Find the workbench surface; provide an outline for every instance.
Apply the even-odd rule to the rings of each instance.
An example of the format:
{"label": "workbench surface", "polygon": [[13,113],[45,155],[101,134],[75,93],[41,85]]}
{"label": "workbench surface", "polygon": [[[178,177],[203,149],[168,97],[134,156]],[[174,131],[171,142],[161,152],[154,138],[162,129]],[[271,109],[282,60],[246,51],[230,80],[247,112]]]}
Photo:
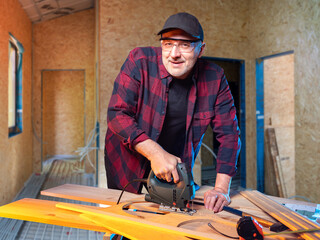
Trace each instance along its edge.
{"label": "workbench surface", "polygon": [[[160,239],[231,239],[221,234],[225,234],[232,237],[239,237],[236,230],[238,221],[240,217],[231,213],[224,211],[217,213],[207,210],[201,205],[197,205],[193,204],[192,208],[198,211],[192,215],[170,212],[172,213],[159,214],[158,205],[144,201],[144,195],[139,195],[125,192],[118,206],[116,203],[122,191],[69,184],[58,186],[41,192],[42,195],[78,200],[87,202],[98,203],[97,207],[36,199],[23,199],[0,207],[0,217],[4,217],[84,229],[105,232],[106,239],[111,233],[115,233],[123,235],[131,239],[151,239],[155,240]],[[298,201],[289,200],[273,197],[268,197],[260,193],[253,191],[244,191],[243,193],[234,191],[230,193],[231,199],[230,207],[264,219],[271,223],[275,223],[285,218],[282,216],[278,217],[277,211],[269,208],[267,212],[261,209],[269,201],[282,212],[282,203],[289,202],[298,204]],[[320,239],[320,232],[315,232],[304,234],[286,234],[270,236],[265,236],[265,239],[296,239],[300,237],[307,239]],[[206,186],[197,191],[195,199],[203,202],[203,194],[209,188]],[[268,199],[256,200],[263,205],[259,207],[246,197],[246,195],[254,197],[265,197]],[[310,221],[312,225],[306,227],[320,228],[319,224]],[[293,216],[291,221],[300,223],[299,216]],[[265,234],[271,233],[268,228],[262,227]],[[291,210],[284,209],[285,214],[291,214]],[[158,214],[143,212],[144,211],[158,212]],[[216,230],[212,229],[208,224],[210,223]],[[122,209],[130,207],[131,211]]]}

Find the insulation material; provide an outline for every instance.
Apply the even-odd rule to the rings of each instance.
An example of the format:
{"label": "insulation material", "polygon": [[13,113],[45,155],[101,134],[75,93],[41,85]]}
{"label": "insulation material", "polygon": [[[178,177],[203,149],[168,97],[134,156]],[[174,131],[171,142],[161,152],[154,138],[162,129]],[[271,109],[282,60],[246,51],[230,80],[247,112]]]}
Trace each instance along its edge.
{"label": "insulation material", "polygon": [[85,86],[84,71],[44,71],[42,77],[42,93],[43,97],[42,108],[42,130],[43,152],[43,160],[55,155],[75,155],[74,151],[79,147],[84,146],[84,134],[85,128],[84,124],[85,102],[84,90]]}
{"label": "insulation material", "polygon": [[[286,55],[275,57],[264,60],[264,120],[265,129],[269,127],[275,128],[277,145],[278,146],[281,165],[281,170],[283,174],[285,192],[287,194],[283,196],[289,197],[295,195],[295,163],[294,158],[295,154],[294,139],[294,53]],[[271,182],[265,181],[266,186]],[[272,171],[272,169],[266,169],[266,171]]]}
{"label": "insulation material", "polygon": [[[41,122],[41,84],[42,80],[41,75],[41,70],[83,70],[85,79],[85,94],[86,98],[85,107],[85,112],[80,119],[85,120],[85,130],[84,134],[86,138],[95,126],[96,103],[95,94],[94,62],[95,38],[94,32],[95,28],[94,10],[90,9],[70,15],[39,23],[34,25],[33,29],[34,55],[34,84],[33,88],[34,93],[33,97],[34,107],[34,125],[35,131],[34,142],[39,143],[39,138],[41,141],[41,133],[42,129]],[[34,170],[38,172],[41,167],[41,144],[34,144],[33,150],[34,154]],[[86,171],[92,171],[91,165],[87,164]],[[80,90],[83,94],[83,86]],[[84,140],[81,147],[84,147]]]}

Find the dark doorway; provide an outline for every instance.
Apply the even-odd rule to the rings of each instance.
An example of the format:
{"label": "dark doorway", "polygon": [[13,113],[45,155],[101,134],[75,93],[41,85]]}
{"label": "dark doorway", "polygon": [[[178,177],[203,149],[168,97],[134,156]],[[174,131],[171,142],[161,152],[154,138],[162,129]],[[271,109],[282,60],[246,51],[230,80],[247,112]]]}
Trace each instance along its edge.
{"label": "dark doorway", "polygon": [[[237,116],[239,123],[241,131],[241,141],[242,143],[241,150],[237,165],[238,170],[236,176],[233,177],[232,181],[231,188],[236,189],[240,187],[245,188],[245,174],[246,176],[245,167],[245,93],[244,89],[245,84],[244,77],[244,60],[228,59],[219,58],[203,57],[206,59],[213,62],[223,68],[231,90],[234,100],[235,106],[237,110]],[[216,157],[219,145],[214,136],[210,127],[207,130],[203,140],[204,147],[201,148],[202,174],[202,185],[208,185],[212,186],[215,184],[216,170],[216,162],[215,155]]]}

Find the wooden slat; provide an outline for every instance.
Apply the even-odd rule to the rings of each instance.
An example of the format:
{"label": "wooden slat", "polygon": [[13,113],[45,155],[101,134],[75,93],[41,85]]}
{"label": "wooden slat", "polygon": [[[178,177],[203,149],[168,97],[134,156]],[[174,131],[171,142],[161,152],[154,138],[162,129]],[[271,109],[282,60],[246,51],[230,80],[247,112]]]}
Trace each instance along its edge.
{"label": "wooden slat", "polygon": [[[201,240],[212,239],[221,240],[226,238],[217,234],[212,231],[212,233],[208,233],[197,231],[192,231],[184,228],[180,228],[172,226],[165,224],[166,220],[164,218],[163,223],[153,222],[151,220],[154,216],[148,220],[142,219],[142,218],[126,216],[109,212],[107,212],[110,208],[103,210],[93,209],[95,210],[90,209],[85,206],[63,203],[57,204],[58,209],[59,208],[78,212],[83,214],[80,216],[86,219],[90,219],[97,224],[106,228],[110,231],[123,235],[131,239],[137,239],[141,240],[146,239],[160,240],[167,239],[197,239]],[[173,214],[170,216],[165,216],[169,218],[174,218],[178,214]],[[193,219],[193,217],[189,215],[188,219]],[[210,222],[210,219],[207,220]]]}
{"label": "wooden slat", "polygon": [[278,149],[276,136],[274,128],[267,128],[266,131],[266,141],[268,152],[268,153],[270,153],[265,155],[270,156],[273,166],[274,170],[276,183],[278,191],[280,197],[284,197],[284,198],[288,197],[287,194],[285,183],[284,181],[282,168],[280,160],[279,151]]}
{"label": "wooden slat", "polygon": [[[25,198],[0,207],[0,217],[16,219],[35,222],[50,224],[69,227],[73,228],[77,228],[101,232],[107,232],[107,229],[82,218],[80,216],[77,212],[72,212],[65,210],[56,208],[56,204],[59,202],[36,199]],[[100,209],[97,207],[87,206],[88,209]]]}
{"label": "wooden slat", "polygon": [[[59,186],[41,191],[41,195],[44,195],[54,197],[63,198],[82,201],[100,204],[111,205],[115,205],[118,199],[121,192],[118,190],[101,188],[72,184],[66,184]],[[121,198],[121,202],[125,202],[145,196],[144,195],[134,194],[129,192],[125,192]]]}
{"label": "wooden slat", "polygon": [[[320,225],[297,213],[278,203],[272,200],[265,195],[255,190],[251,191],[243,191],[239,193],[243,196],[274,218],[285,225],[289,228],[294,231],[304,229],[309,229],[320,228]],[[319,232],[307,233],[301,233],[300,236],[305,239],[309,239],[312,240],[316,239],[320,239],[320,230]]]}

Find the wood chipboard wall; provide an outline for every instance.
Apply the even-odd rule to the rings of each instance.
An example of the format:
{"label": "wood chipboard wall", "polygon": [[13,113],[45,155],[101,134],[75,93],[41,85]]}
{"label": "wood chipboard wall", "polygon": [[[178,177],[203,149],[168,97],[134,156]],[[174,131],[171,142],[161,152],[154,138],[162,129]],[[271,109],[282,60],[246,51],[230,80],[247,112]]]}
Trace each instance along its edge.
{"label": "wood chipboard wall", "polygon": [[[300,1],[296,0],[270,1],[258,0],[256,1],[251,1],[250,10],[250,46],[252,59],[292,50],[294,51],[294,117],[295,121],[294,125],[295,145],[295,182],[296,194],[307,197],[315,202],[320,202],[320,191],[318,191],[320,183],[320,163],[319,159],[320,147],[320,83],[319,79],[320,73],[320,53],[319,49],[320,43],[320,1],[316,0]],[[252,61],[249,67],[250,75],[250,80],[254,88],[247,89],[251,93],[251,97],[247,98],[247,102],[255,102],[254,93],[255,84],[254,79],[254,62]]]}
{"label": "wood chipboard wall", "polygon": [[100,161],[103,157],[104,136],[107,127],[106,122],[107,105],[110,97],[114,80],[123,62],[131,49],[138,46],[158,45],[157,33],[168,16],[177,12],[186,11],[196,15],[203,26],[205,34],[206,50],[204,55],[208,56],[241,59],[245,60],[246,116],[246,143],[247,187],[256,188],[256,111],[255,98],[256,94],[255,73],[255,59],[261,57],[283,52],[294,49],[295,81],[295,137],[296,181],[297,194],[308,196],[314,201],[319,200],[319,191],[311,193],[311,188],[316,189],[319,184],[319,158],[320,127],[319,100],[320,82],[316,79],[320,75],[319,62],[320,21],[319,16],[320,2],[316,0],[301,1],[295,0],[289,0],[277,1],[273,0],[215,1],[208,0],[198,1],[172,1],[162,0],[156,1],[100,0],[99,8],[100,31],[99,35],[100,61],[100,111],[99,109],[101,126],[100,135]]}
{"label": "wood chipboard wall", "polygon": [[[86,96],[85,119],[85,131],[86,137],[95,126],[96,103],[95,98],[95,80],[94,76],[95,48],[95,12],[93,8],[70,15],[35,24],[33,27],[33,35],[34,81],[33,92],[35,133],[39,136],[33,138],[34,144],[33,152],[34,156],[34,171],[40,171],[41,167],[41,145],[39,141],[41,137],[41,74],[42,70],[83,70],[85,73],[85,92]],[[87,165],[87,166],[90,171],[90,165]],[[83,145],[78,147],[83,147]]]}
{"label": "wood chipboard wall", "polygon": [[[22,188],[25,181],[31,176],[33,163],[32,160],[32,138],[31,115],[31,63],[32,25],[30,21],[21,6],[18,0],[12,0],[8,1],[2,0],[0,2],[0,92],[0,101],[1,105],[0,118],[0,199],[0,205],[10,202],[15,196],[18,191]],[[23,88],[22,96],[23,106],[23,133],[9,138],[8,135],[8,58],[9,32],[24,46],[23,63],[23,78],[22,82]]]}
{"label": "wood chipboard wall", "polygon": [[44,143],[42,151],[43,159],[49,158],[56,155],[75,155],[75,150],[84,145],[84,138],[85,124],[84,120],[85,106],[85,98],[84,94],[85,86],[85,72],[82,70],[74,71],[44,71],[42,75],[42,92],[43,96],[42,107],[42,138]]}
{"label": "wood chipboard wall", "polygon": [[[248,59],[249,55],[249,51],[244,51],[248,45],[248,15],[249,7],[247,0],[215,1],[208,0],[196,1],[191,1],[179,0],[175,1],[163,0],[153,1],[139,0],[135,1],[123,0],[100,0],[99,5],[100,32],[99,37],[100,61],[99,65],[100,93],[100,147],[100,166],[104,166],[103,157],[104,138],[107,127],[106,119],[107,115],[107,107],[111,94],[114,80],[118,73],[130,50],[136,47],[143,46],[159,46],[159,38],[156,34],[162,27],[166,19],[171,15],[178,12],[185,11],[197,16],[204,30],[204,40],[206,43],[205,56],[230,58],[241,59]],[[105,176],[103,172],[98,179],[104,180]]]}

